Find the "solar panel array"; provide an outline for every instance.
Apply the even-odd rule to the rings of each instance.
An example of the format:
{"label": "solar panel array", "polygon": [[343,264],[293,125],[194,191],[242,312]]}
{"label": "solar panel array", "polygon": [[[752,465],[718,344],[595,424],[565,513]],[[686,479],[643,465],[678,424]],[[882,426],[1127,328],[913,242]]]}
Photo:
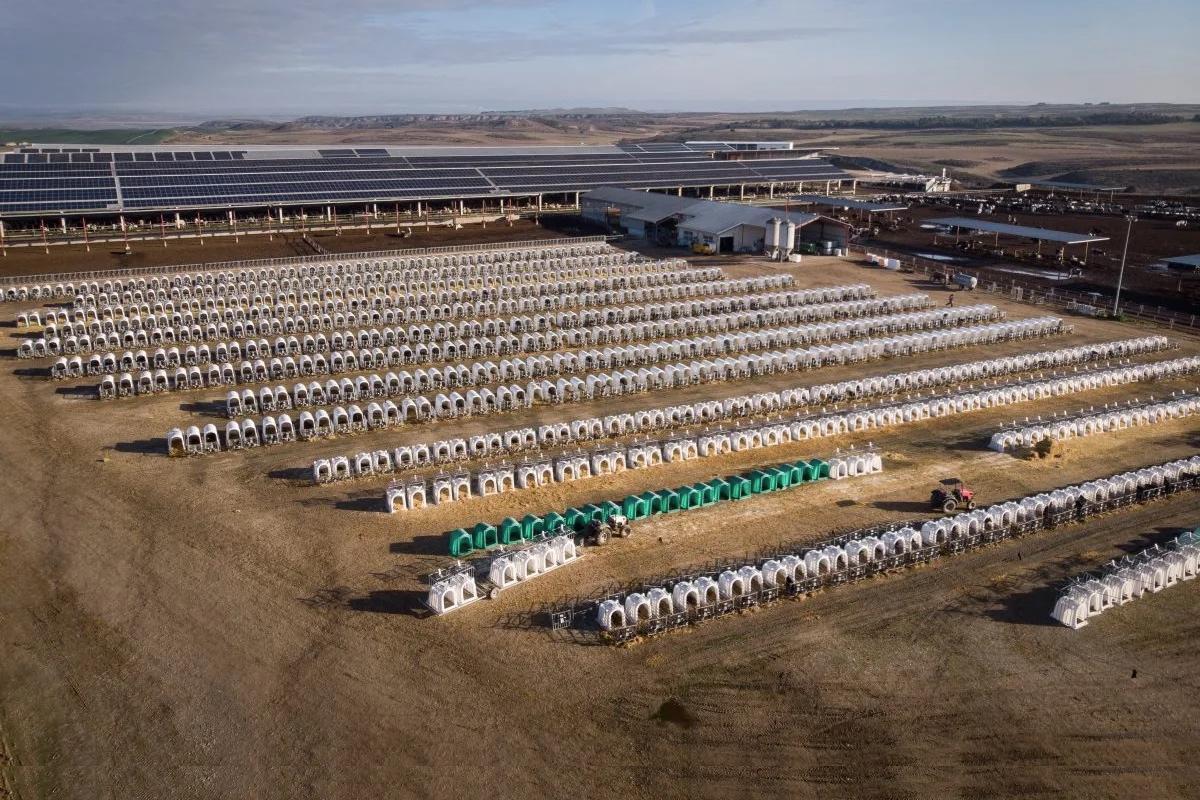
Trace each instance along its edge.
{"label": "solar panel array", "polygon": [[253,151],[190,151],[102,152],[98,149],[32,148],[5,155],[0,167],[0,215],[48,213],[172,210],[250,206],[461,199],[494,196],[570,193],[601,187],[658,188],[846,179],[846,174],[823,160],[809,158],[715,159],[712,151],[729,147],[661,143],[628,146],[605,152],[481,152],[469,154],[389,155],[385,148],[334,148],[317,150],[318,157],[257,157]]}

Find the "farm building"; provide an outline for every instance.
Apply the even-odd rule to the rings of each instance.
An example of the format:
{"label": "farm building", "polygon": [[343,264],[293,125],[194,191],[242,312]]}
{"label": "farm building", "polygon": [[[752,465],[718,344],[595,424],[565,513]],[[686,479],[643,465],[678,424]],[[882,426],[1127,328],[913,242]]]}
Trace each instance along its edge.
{"label": "farm building", "polygon": [[581,214],[590,221],[620,229],[630,235],[666,245],[678,245],[708,252],[780,252],[785,255],[800,248],[802,243],[828,250],[843,249],[847,241],[848,225],[832,218],[810,213],[784,212],[777,209],[754,207],[736,203],[712,201],[615,188],[601,188],[584,194],[581,199]]}

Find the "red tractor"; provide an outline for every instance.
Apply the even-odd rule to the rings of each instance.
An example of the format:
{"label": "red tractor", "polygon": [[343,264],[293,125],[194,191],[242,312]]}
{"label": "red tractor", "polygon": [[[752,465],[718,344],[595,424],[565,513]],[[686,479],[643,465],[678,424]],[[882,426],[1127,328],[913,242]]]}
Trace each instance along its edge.
{"label": "red tractor", "polygon": [[931,493],[930,504],[932,510],[940,510],[946,513],[952,513],[961,509],[973,510],[976,504],[974,500],[975,492],[964,485],[961,480],[954,479],[947,481],[943,481],[944,485],[934,489]]}

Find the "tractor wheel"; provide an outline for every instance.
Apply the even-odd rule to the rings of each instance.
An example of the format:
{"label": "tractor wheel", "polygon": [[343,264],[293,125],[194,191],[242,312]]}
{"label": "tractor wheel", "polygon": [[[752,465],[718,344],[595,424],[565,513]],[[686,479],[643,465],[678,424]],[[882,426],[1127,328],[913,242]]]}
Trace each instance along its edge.
{"label": "tractor wheel", "polygon": [[608,540],[608,533],[605,531],[599,531],[595,536],[594,542],[596,546],[602,546],[606,544]]}
{"label": "tractor wheel", "polygon": [[948,513],[954,512],[957,508],[957,502],[953,499],[948,499],[943,502],[942,507],[943,512]]}
{"label": "tractor wheel", "polygon": [[976,508],[976,504],[974,500],[969,500],[966,505],[967,510],[973,510]]}

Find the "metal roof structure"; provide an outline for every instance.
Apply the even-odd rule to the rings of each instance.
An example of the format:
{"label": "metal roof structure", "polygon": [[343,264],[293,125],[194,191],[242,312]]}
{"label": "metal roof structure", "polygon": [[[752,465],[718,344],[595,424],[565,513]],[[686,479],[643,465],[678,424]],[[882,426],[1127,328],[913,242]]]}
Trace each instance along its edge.
{"label": "metal roof structure", "polygon": [[1110,237],[1059,231],[1035,227],[1015,225],[962,217],[947,217],[926,220],[927,223],[982,232],[994,233],[1062,244],[1082,244],[1108,241]]}
{"label": "metal roof structure", "polygon": [[803,212],[783,212],[778,209],[752,206],[738,203],[714,201],[613,188],[602,188],[587,193],[583,198],[584,202],[595,200],[625,207],[621,217],[646,222],[657,223],[672,217],[680,217],[679,227],[712,235],[716,235],[742,225],[764,227],[772,219],[779,219],[783,222],[791,221],[800,227],[821,219],[841,226],[845,223],[815,214]]}
{"label": "metal roof structure", "polygon": [[1180,268],[1200,269],[1200,254],[1188,255],[1162,258],[1161,261],[1169,266]]}
{"label": "metal roof structure", "polygon": [[604,187],[587,192],[585,200],[606,202],[612,205],[627,207],[622,212],[623,218],[632,219],[644,222],[657,223],[681,213],[686,208],[696,203],[697,199],[614,187]]}
{"label": "metal roof structure", "polygon": [[833,208],[841,208],[852,209],[869,212],[886,212],[907,210],[908,205],[900,203],[888,203],[876,202],[850,197],[844,197],[808,194],[790,195],[789,199],[795,202]]}
{"label": "metal roof structure", "polygon": [[1110,186],[1094,184],[1064,181],[1048,180],[1032,180],[1027,182],[1032,186],[1039,187],[1085,191],[1108,192],[1122,192],[1129,188],[1127,185],[1117,186]]}
{"label": "metal roof structure", "polygon": [[770,220],[777,218],[784,222],[791,221],[799,227],[824,218],[812,213],[784,213],[776,209],[756,207],[733,203],[710,201],[699,201],[684,212],[687,219],[680,223],[680,227],[705,233],[716,235],[742,225],[765,227]]}
{"label": "metal roof structure", "polygon": [[36,145],[0,157],[0,216],[194,210],[502,197],[576,193],[600,187],[659,188],[755,185],[849,178],[844,171],[814,157],[754,158],[752,153],[733,161],[718,156],[724,149],[716,145],[701,148],[680,143],[590,147],[391,147],[385,146],[192,148],[177,146],[79,147]]}

